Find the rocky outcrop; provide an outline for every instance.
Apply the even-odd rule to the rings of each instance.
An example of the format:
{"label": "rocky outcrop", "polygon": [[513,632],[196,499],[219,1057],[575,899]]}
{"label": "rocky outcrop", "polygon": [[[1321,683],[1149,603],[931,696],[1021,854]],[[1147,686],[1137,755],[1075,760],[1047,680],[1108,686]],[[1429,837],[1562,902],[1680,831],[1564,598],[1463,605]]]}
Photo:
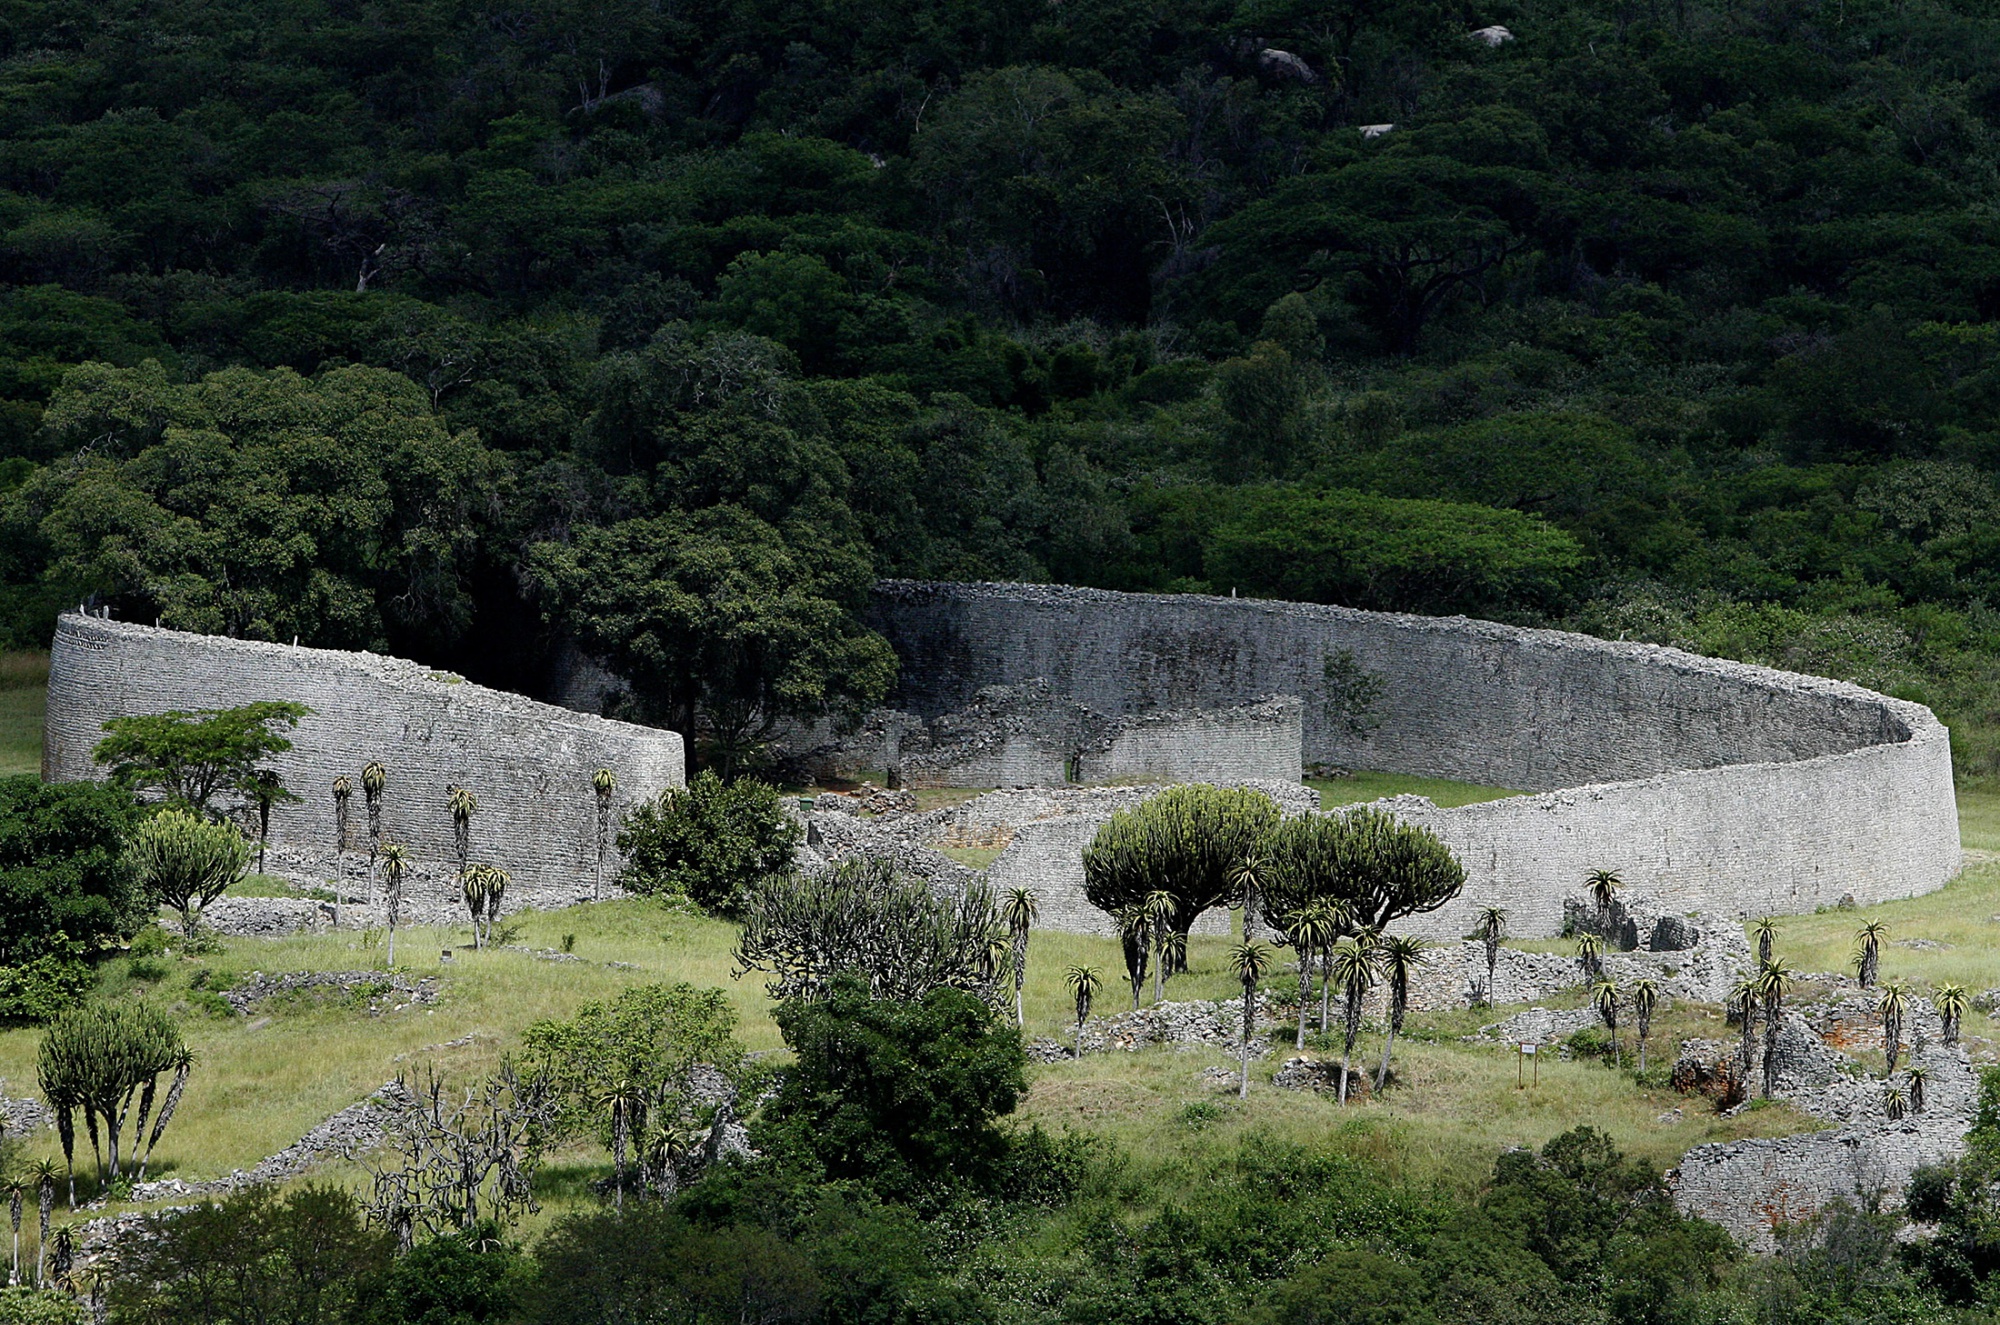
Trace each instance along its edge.
{"label": "rocky outcrop", "polygon": [[261,1003],[285,995],[335,996],[350,1000],[373,1016],[436,1003],[440,990],[440,981],[434,977],[417,978],[381,971],[348,971],[340,972],[295,972],[269,976],[257,971],[220,994],[239,1015]]}

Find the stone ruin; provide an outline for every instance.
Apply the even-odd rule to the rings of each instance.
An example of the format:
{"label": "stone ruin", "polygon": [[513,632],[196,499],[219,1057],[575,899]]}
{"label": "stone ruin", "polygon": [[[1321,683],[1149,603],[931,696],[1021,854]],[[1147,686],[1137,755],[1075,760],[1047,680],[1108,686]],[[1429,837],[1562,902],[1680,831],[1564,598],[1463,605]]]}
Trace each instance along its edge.
{"label": "stone ruin", "polygon": [[871,770],[885,773],[891,787],[1030,787],[1119,781],[1206,782],[1251,779],[1298,781],[1302,775],[1303,710],[1296,696],[1267,696],[1248,703],[1208,709],[1157,709],[1117,716],[1101,713],[1056,690],[1045,678],[1031,678],[1018,685],[991,685],[975,691],[967,707],[927,720],[915,713],[883,708],[869,714],[855,733],[836,737],[829,728],[793,740],[795,765],[821,778]]}

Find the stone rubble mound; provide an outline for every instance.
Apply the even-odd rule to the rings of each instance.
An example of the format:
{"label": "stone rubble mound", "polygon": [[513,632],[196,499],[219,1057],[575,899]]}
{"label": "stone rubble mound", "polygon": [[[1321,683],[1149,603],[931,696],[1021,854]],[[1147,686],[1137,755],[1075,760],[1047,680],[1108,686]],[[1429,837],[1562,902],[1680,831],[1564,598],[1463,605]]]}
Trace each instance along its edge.
{"label": "stone rubble mound", "polygon": [[238,1014],[247,1014],[252,1007],[275,997],[305,991],[327,991],[345,996],[364,991],[370,995],[367,1010],[372,1017],[421,1005],[435,1005],[440,991],[440,981],[432,976],[418,979],[383,971],[344,971],[340,972],[295,972],[269,976],[259,971],[220,994]]}

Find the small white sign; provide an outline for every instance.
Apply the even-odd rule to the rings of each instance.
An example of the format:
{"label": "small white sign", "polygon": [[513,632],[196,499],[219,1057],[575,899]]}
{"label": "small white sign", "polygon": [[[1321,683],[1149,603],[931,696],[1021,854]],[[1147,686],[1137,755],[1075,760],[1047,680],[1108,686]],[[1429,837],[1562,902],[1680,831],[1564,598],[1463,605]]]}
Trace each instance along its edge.
{"label": "small white sign", "polygon": [[1520,1050],[1525,1054],[1532,1055],[1538,1053],[1538,1044],[1532,1043],[1523,1043]]}

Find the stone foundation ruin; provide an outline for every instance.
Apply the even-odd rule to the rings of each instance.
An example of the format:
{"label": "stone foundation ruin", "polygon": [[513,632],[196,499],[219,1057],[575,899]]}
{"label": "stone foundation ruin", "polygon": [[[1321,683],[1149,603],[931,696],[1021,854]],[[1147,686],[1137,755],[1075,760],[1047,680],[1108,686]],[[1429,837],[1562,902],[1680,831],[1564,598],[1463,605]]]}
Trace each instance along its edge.
{"label": "stone foundation ruin", "polygon": [[[675,733],[586,715],[485,688],[401,659],[197,635],[72,614],[61,617],[53,643],[43,745],[43,778],[53,781],[103,777],[90,756],[108,719],[125,715],[233,707],[259,700],[293,700],[313,709],[290,735],[294,748],[270,761],[302,802],[273,808],[271,867],[308,883],[366,873],[367,823],[359,772],[372,759],[388,766],[382,837],[413,849],[412,885],[418,893],[437,892],[445,909],[457,908],[453,827],[447,800],[452,785],[468,787],[479,799],[472,823],[471,859],[496,864],[513,874],[509,905],[559,905],[590,895],[597,867],[597,807],[591,775],[602,766],[617,775],[613,822],[625,806],[685,782],[683,740]],[[343,773],[353,779],[345,869],[335,868],[333,779]],[[614,845],[606,880],[618,866]]]}

